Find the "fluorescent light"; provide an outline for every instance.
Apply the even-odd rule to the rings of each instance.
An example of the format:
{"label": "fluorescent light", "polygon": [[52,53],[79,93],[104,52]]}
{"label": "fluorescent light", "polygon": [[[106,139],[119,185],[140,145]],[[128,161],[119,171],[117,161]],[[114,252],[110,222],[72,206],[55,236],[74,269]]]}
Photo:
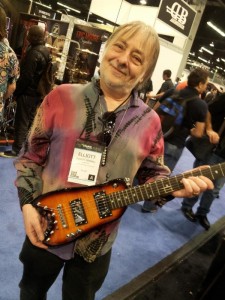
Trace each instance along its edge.
{"label": "fluorescent light", "polygon": [[81,13],[81,11],[75,9],[60,2],[57,2],[58,5],[70,10],[74,11],[78,13]]}
{"label": "fluorescent light", "polygon": [[147,4],[147,1],[145,0],[140,0],[140,4],[145,5]]}
{"label": "fluorescent light", "polygon": [[207,52],[212,55],[215,54],[213,52],[208,49],[204,47],[201,48],[201,49]]}
{"label": "fluorescent light", "polygon": [[214,47],[214,43],[212,41],[210,44],[211,47]]}
{"label": "fluorescent light", "polygon": [[104,23],[102,20],[98,19],[95,20],[99,21],[97,22]]}
{"label": "fluorescent light", "polygon": [[225,59],[221,58],[222,61],[225,62]]}
{"label": "fluorescent light", "polygon": [[198,56],[198,60],[199,59],[205,62],[205,63],[209,63],[208,62],[205,58],[204,60],[203,58]]}
{"label": "fluorescent light", "polygon": [[211,22],[207,22],[208,27],[209,26],[217,32],[224,37],[225,37],[225,33],[221,30],[215,25]]}
{"label": "fluorescent light", "polygon": [[51,5],[47,5],[43,4],[40,2],[38,2],[30,0],[30,2],[34,3],[43,7],[50,9],[52,9]]}

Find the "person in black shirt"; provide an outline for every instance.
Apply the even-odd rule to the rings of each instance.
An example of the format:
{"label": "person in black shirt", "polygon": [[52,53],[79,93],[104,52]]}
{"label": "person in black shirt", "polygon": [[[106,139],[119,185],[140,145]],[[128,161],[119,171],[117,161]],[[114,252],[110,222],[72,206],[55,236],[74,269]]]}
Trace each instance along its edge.
{"label": "person in black shirt", "polygon": [[[184,99],[189,99],[189,100],[186,106],[183,124],[175,129],[172,135],[166,138],[165,137],[164,159],[164,163],[170,168],[171,172],[175,167],[178,161],[181,156],[185,146],[185,140],[190,134],[196,137],[202,137],[205,132],[205,123],[207,115],[208,108],[206,102],[200,98],[200,94],[205,91],[207,87],[209,76],[207,71],[200,68],[196,68],[189,74],[188,79],[188,84],[185,88],[180,90],[179,95]],[[142,212],[154,212],[158,209],[154,204],[148,201],[145,201],[142,208]],[[169,89],[163,96],[168,96],[173,93],[173,89]],[[209,130],[208,134],[212,136],[217,135],[213,130]],[[156,107],[159,106],[157,102]]]}
{"label": "person in black shirt", "polygon": [[37,108],[41,102],[42,98],[37,89],[40,78],[46,67],[47,63],[50,58],[50,54],[48,48],[44,46],[45,42],[45,35],[44,31],[39,25],[34,25],[30,27],[28,34],[27,39],[30,45],[28,47],[24,57],[22,58],[20,66],[20,76],[17,82],[16,89],[14,95],[17,105],[14,127],[15,128],[14,137],[14,141],[12,147],[12,151],[6,151],[0,156],[9,157],[13,157],[17,156],[26,138],[29,129],[33,121]]}
{"label": "person in black shirt", "polygon": [[[205,192],[201,195],[199,204],[195,215],[192,209],[199,199],[199,195],[188,199],[184,197],[182,204],[182,210],[187,219],[193,222],[199,221],[200,225],[207,230],[210,228],[210,223],[206,215],[210,212],[210,208],[214,200],[218,197],[220,189],[222,188],[225,182],[225,177],[218,179],[214,180],[214,189],[210,191]],[[210,115],[206,123],[206,132],[213,129],[216,132],[218,132],[224,120],[225,116],[225,92],[217,97],[215,101],[208,107]],[[223,162],[225,161],[225,130],[223,130],[220,137],[219,142],[214,151],[207,157],[205,161],[194,160],[194,168],[202,165],[211,165]]]}
{"label": "person in black shirt", "polygon": [[164,82],[162,84],[159,90],[156,95],[154,95],[148,94],[147,97],[154,98],[157,100],[160,99],[167,90],[174,88],[174,85],[171,79],[172,72],[170,72],[172,71],[168,69],[163,71],[163,76],[162,74]]}

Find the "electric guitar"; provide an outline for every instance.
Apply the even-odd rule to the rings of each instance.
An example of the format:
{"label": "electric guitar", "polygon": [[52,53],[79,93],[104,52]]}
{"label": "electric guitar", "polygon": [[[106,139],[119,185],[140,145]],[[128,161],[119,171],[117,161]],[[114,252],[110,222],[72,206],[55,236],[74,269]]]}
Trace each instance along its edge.
{"label": "electric guitar", "polygon": [[44,194],[36,198],[33,204],[47,221],[47,227],[45,231],[45,238],[44,243],[50,246],[56,246],[70,242],[78,238],[92,230],[121,217],[125,211],[127,206],[147,199],[152,199],[162,197],[182,188],[181,179],[191,176],[198,176],[203,175],[213,180],[225,176],[225,163],[213,165],[204,169],[197,169],[174,176],[157,180],[153,182],[133,187],[130,187],[128,179],[116,179],[100,185],[84,187],[62,189]]}

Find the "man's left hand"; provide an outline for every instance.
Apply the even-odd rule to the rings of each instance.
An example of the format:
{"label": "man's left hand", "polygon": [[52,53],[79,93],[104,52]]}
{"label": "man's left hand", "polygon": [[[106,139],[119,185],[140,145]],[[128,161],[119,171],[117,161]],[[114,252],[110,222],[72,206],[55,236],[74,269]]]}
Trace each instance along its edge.
{"label": "man's left hand", "polygon": [[173,192],[172,195],[175,197],[181,198],[186,197],[190,198],[198,195],[208,189],[212,189],[215,187],[214,186],[211,180],[206,177],[201,175],[202,176],[191,176],[187,178],[184,178],[180,181],[183,183],[184,187],[183,189]]}

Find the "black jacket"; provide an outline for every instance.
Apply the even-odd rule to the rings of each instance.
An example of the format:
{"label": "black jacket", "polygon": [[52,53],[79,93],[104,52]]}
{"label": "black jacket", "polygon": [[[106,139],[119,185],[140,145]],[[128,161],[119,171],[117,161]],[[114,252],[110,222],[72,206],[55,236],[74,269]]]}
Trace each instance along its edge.
{"label": "black jacket", "polygon": [[[208,106],[209,111],[211,114],[212,126],[214,131],[218,132],[225,118],[225,93],[223,93],[218,96],[212,104]],[[225,158],[225,129],[224,129],[221,135],[219,143],[216,150],[216,154],[223,158]]]}
{"label": "black jacket", "polygon": [[21,61],[20,66],[20,76],[17,82],[16,90],[15,90],[14,94],[17,98],[21,95],[25,95],[37,97],[39,94],[37,90],[38,83],[44,70],[47,65],[47,63],[50,58],[50,54],[48,48],[43,45],[36,45],[34,46],[30,46],[27,51],[24,57]]}

